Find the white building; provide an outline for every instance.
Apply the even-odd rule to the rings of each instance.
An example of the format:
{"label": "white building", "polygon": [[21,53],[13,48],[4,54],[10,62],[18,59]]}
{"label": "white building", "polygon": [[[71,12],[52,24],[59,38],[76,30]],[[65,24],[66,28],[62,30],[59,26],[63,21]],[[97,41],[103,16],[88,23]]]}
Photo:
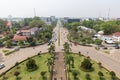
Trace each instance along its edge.
{"label": "white building", "polygon": [[94,36],[101,40],[105,41],[107,43],[111,43],[109,44],[113,43],[120,42],[120,32],[116,32],[116,33],[111,34],[113,35],[108,35],[96,34]]}
{"label": "white building", "polygon": [[89,31],[91,34],[91,32],[95,33],[95,30],[93,29],[88,28],[84,26],[78,26],[78,28],[80,28],[85,31]]}

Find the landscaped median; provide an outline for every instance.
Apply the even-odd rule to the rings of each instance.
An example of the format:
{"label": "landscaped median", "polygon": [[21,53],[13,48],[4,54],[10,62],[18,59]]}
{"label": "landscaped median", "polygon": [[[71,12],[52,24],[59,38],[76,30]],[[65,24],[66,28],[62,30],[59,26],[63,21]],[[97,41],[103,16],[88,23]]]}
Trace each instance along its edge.
{"label": "landscaped median", "polygon": [[66,54],[66,56],[69,56],[65,58],[67,66],[66,65],[67,69],[67,74],[68,80],[120,80],[120,79],[118,79],[113,71],[111,71],[111,72],[104,68],[101,63],[97,63],[89,58],[90,57],[86,57],[80,54],[77,54],[73,53],[75,54],[71,53],[73,54]]}
{"label": "landscaped median", "polygon": [[1,74],[0,80],[51,80],[51,76],[52,66],[50,63],[50,59],[53,63],[53,59],[52,57],[51,59],[52,55],[48,53],[44,54],[38,54],[37,56],[30,58],[29,58],[26,60],[18,64],[17,62],[16,66],[9,70],[5,73],[2,75]]}
{"label": "landscaped median", "polygon": [[6,48],[1,51],[6,55],[8,55],[17,51],[21,48],[18,47],[13,49]]}

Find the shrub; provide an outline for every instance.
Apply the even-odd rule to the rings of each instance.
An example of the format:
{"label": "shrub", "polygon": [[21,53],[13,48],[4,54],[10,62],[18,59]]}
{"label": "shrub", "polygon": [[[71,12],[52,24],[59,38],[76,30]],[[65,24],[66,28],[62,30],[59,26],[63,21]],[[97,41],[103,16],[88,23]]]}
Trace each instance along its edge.
{"label": "shrub", "polygon": [[44,78],[46,73],[46,71],[42,71],[40,74],[44,80]]}
{"label": "shrub", "polygon": [[19,77],[16,77],[16,80],[21,80],[23,78]]}
{"label": "shrub", "polygon": [[38,65],[37,67],[36,63],[34,59],[29,59],[27,63],[26,62],[27,71],[31,72],[37,70],[38,69]]}
{"label": "shrub", "polygon": [[90,75],[88,74],[85,75],[86,80],[91,80]]}
{"label": "shrub", "polygon": [[15,71],[14,75],[17,77],[20,73],[21,72]]}
{"label": "shrub", "polygon": [[98,75],[101,76],[99,77],[104,76],[102,72],[100,71],[99,70]]}
{"label": "shrub", "polygon": [[72,74],[74,77],[74,79],[76,79],[78,74],[80,73],[76,70],[74,70],[73,69]]}
{"label": "shrub", "polygon": [[88,58],[87,59],[83,59],[85,60],[81,63],[81,69],[84,71],[89,71],[87,72],[92,71],[95,69],[92,68],[92,64]]}
{"label": "shrub", "polygon": [[116,76],[115,72],[111,71],[110,74],[113,78],[113,75],[115,77]]}

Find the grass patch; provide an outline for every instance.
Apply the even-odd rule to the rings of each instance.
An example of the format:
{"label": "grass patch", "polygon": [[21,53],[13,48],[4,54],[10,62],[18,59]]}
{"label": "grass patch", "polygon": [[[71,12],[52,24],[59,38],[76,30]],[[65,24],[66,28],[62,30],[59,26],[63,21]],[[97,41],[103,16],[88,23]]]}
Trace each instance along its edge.
{"label": "grass patch", "polygon": [[8,50],[2,50],[2,52],[6,53],[10,51]]}
{"label": "grass patch", "polygon": [[46,80],[49,80],[50,78],[50,72],[48,71],[47,60],[47,59],[52,57],[51,56],[50,54],[41,54],[43,55],[39,55],[32,58],[33,59],[35,60],[38,67],[39,67],[36,71],[30,72],[28,72],[26,67],[26,63],[28,60],[25,61],[19,64],[7,72],[2,76],[1,75],[0,80],[3,80],[3,78],[8,78],[4,80],[16,80],[15,71],[16,73],[16,71],[20,73],[18,76],[20,78],[22,79],[20,80],[42,80],[41,72],[45,71],[47,73],[45,74]]}
{"label": "grass patch", "polygon": [[[76,70],[77,71],[80,73],[77,75],[77,79],[80,80],[87,80],[86,77],[88,77],[88,74],[91,79],[92,80],[100,80],[100,78],[98,74],[99,70],[100,71],[102,72],[104,76],[103,75],[104,80],[111,80],[111,77],[108,70],[103,67],[100,67],[100,65],[94,61],[92,60],[90,60],[92,64],[92,66],[94,70],[90,72],[87,72],[83,70],[82,71],[80,67],[81,65],[81,61],[82,63],[85,57],[86,59],[86,57],[76,54],[68,54],[66,55],[70,55],[74,57],[74,69],[71,65],[71,70],[69,73],[67,70],[67,74],[68,80],[74,80],[74,77],[72,71]],[[66,66],[67,68],[68,70],[68,65]],[[118,78],[115,80],[120,80]]]}
{"label": "grass patch", "polygon": [[110,52],[106,50],[105,49],[104,53],[109,54],[110,54]]}

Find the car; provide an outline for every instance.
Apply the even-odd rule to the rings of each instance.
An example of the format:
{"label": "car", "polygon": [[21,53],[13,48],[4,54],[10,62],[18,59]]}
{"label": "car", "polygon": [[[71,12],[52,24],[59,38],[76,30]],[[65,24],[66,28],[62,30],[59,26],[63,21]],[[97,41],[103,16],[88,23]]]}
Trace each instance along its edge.
{"label": "car", "polygon": [[6,66],[4,64],[0,64],[0,69],[4,68]]}
{"label": "car", "polygon": [[107,47],[103,47],[103,49],[109,49]]}
{"label": "car", "polygon": [[63,51],[64,51],[64,49],[60,49]]}
{"label": "car", "polygon": [[120,47],[119,46],[115,46],[115,49],[119,49]]}

